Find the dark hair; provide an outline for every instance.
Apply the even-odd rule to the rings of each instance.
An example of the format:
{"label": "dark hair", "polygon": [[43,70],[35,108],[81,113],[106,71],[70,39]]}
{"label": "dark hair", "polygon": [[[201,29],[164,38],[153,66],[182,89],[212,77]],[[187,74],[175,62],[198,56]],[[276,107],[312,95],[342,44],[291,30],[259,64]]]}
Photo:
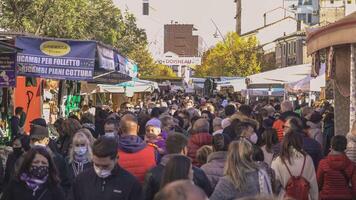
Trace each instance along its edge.
{"label": "dark hair", "polygon": [[49,185],[53,187],[58,185],[60,181],[56,167],[56,166],[50,155],[44,147],[34,146],[36,147],[31,148],[25,155],[24,153],[24,158],[20,167],[19,171],[17,172],[17,176],[18,180],[20,180],[20,176],[24,173],[29,174],[30,168],[34,159],[37,154],[41,155],[47,159],[49,164],[49,170],[48,181]]}
{"label": "dark hair", "polygon": [[273,128],[266,128],[262,134],[262,145],[266,145],[266,150],[267,152],[272,153],[272,146],[278,143],[278,139],[276,130]]}
{"label": "dark hair", "polygon": [[22,149],[23,147],[23,150],[27,152],[28,151],[31,149],[30,142],[30,136],[28,135],[22,135],[20,138]]}
{"label": "dark hair", "polygon": [[225,114],[226,116],[230,116],[236,113],[236,109],[234,105],[227,105],[224,109]]}
{"label": "dark hair", "polygon": [[159,117],[161,113],[161,111],[159,107],[156,107],[152,108],[152,110],[150,114],[152,118],[159,118]]}
{"label": "dark hair", "polygon": [[310,118],[309,122],[310,120],[311,122],[317,124],[315,123],[319,123],[322,119],[322,116],[319,112],[315,111],[311,114]]}
{"label": "dark hair", "polygon": [[239,112],[240,112],[246,116],[249,116],[247,117],[251,116],[251,115],[253,111],[251,107],[247,105],[241,105],[239,108]]}
{"label": "dark hair", "polygon": [[84,113],[81,117],[80,121],[82,125],[83,124],[87,123],[94,124],[95,118],[93,117],[95,116],[90,113]]}
{"label": "dark hair", "polygon": [[190,158],[187,157],[182,155],[176,155],[171,158],[170,158],[163,171],[160,188],[162,188],[169,183],[173,182],[173,181],[185,179],[189,179],[189,175],[190,169],[192,165]]}
{"label": "dark hair", "polygon": [[302,136],[299,132],[295,132],[293,129],[292,131],[286,134],[285,135],[283,140],[281,149],[280,153],[280,157],[284,163],[287,159],[290,164],[291,164],[291,159],[290,161],[291,156],[290,147],[292,147],[296,150],[301,153],[305,156],[306,154],[302,148],[303,146],[303,141]]}
{"label": "dark hair", "polygon": [[254,161],[258,161],[263,162],[264,160],[264,154],[262,150],[259,146],[255,145],[253,145],[253,153],[252,157]]}
{"label": "dark hair", "polygon": [[106,119],[104,126],[107,125],[114,125],[117,129],[119,127],[119,123],[118,120],[111,118],[107,118],[109,119]]}
{"label": "dark hair", "polygon": [[303,132],[304,127],[303,123],[301,119],[296,117],[289,117],[285,120],[288,121],[289,121],[290,127],[291,130],[295,132],[299,132],[299,133]]}
{"label": "dark hair", "polygon": [[345,136],[341,135],[335,135],[337,136],[333,136],[331,140],[331,148],[336,151],[340,152],[344,152],[346,149],[347,144],[347,140]]}
{"label": "dark hair", "polygon": [[229,147],[230,141],[231,141],[229,136],[225,134],[217,134],[213,136],[212,143],[213,150],[214,152],[221,151],[227,151],[228,149],[228,145]]}
{"label": "dark hair", "polygon": [[266,109],[262,108],[260,111],[261,116],[264,117],[268,117],[269,115],[268,116],[268,111]]}
{"label": "dark hair", "polygon": [[103,158],[104,157],[110,157],[112,160],[116,158],[117,154],[117,151],[118,147],[117,142],[115,139],[102,136],[94,142],[92,150],[93,151],[93,155]]}
{"label": "dark hair", "polygon": [[250,123],[246,122],[241,122],[237,124],[236,125],[234,128],[234,136],[233,140],[237,139],[237,138],[241,137],[241,134],[250,127],[254,128],[252,127],[254,126]]}
{"label": "dark hair", "polygon": [[178,126],[182,128],[184,126],[184,122],[183,118],[177,115],[174,115],[174,118],[178,120]]}
{"label": "dark hair", "polygon": [[166,150],[168,154],[177,154],[181,152],[187,145],[188,144],[188,140],[185,136],[180,133],[174,133],[169,135],[166,141]]}
{"label": "dark hair", "polygon": [[167,186],[158,192],[155,196],[154,200],[185,200],[189,198],[190,194],[194,194],[195,199],[207,199],[207,197],[203,190],[197,186],[189,180],[179,180],[181,181],[176,181],[173,183],[168,184]]}
{"label": "dark hair", "polygon": [[62,124],[63,129],[62,130],[64,135],[66,135],[72,137],[78,130],[82,128],[82,126],[78,120],[71,118],[67,118],[69,119],[64,120]]}
{"label": "dark hair", "polygon": [[22,107],[16,107],[15,110],[15,115],[21,115],[23,112],[24,108]]}

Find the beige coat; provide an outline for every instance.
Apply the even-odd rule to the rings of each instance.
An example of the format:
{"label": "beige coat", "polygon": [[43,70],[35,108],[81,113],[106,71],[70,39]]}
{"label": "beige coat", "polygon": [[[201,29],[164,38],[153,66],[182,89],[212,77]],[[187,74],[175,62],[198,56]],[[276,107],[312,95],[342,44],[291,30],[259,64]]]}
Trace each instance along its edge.
{"label": "beige coat", "polygon": [[[318,200],[318,187],[316,178],[316,174],[312,159],[308,154],[307,156],[305,166],[302,176],[307,180],[309,181],[310,185],[309,199],[312,200]],[[276,159],[272,161],[272,163],[271,168],[274,169],[277,181],[281,181],[280,182],[283,188],[278,196],[283,197],[285,193],[284,188],[285,188],[290,177],[286,167],[282,162],[279,156]],[[293,176],[299,176],[301,172],[304,159],[303,155],[300,153],[294,153],[293,159],[292,157],[291,160],[292,165],[289,164],[289,162],[286,162]]]}

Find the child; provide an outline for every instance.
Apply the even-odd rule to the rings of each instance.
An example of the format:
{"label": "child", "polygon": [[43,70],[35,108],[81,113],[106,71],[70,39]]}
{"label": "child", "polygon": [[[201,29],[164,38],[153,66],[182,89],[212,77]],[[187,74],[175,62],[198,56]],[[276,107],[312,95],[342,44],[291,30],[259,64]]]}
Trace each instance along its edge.
{"label": "child", "polygon": [[166,138],[162,135],[161,130],[161,123],[159,119],[153,118],[146,123],[146,129],[145,140],[148,144],[152,145],[157,148],[158,151],[160,155],[166,154],[165,153],[165,142]]}

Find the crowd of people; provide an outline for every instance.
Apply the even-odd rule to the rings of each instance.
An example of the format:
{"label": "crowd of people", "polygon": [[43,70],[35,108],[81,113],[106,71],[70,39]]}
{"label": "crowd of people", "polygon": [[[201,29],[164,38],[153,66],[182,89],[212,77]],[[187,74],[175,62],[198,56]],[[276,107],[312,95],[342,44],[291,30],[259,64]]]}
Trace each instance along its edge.
{"label": "crowd of people", "polygon": [[[17,108],[11,122],[13,134],[12,143],[13,152],[7,157],[1,179],[2,200],[99,200],[195,200],[270,199],[323,200],[356,199],[356,121],[350,133],[334,133],[333,108],[328,104],[318,107],[294,104],[288,101],[278,102],[261,101],[248,105],[217,98],[197,98],[186,96],[171,96],[136,106],[127,102],[121,105],[120,110],[112,110],[108,107],[97,107],[94,114],[87,106],[79,116],[72,115],[64,119],[58,119],[54,124],[55,130],[50,130],[43,118],[32,120],[29,134],[21,134],[19,124],[23,109]],[[59,133],[58,138],[52,137],[54,132]]]}

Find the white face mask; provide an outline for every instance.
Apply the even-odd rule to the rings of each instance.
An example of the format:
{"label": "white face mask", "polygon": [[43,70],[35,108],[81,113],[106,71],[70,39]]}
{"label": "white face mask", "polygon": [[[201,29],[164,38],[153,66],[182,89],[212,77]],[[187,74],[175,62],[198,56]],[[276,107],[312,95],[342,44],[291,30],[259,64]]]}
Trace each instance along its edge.
{"label": "white face mask", "polygon": [[250,136],[249,139],[253,144],[256,144],[258,139],[258,137],[256,133],[254,131],[253,135]]}
{"label": "white face mask", "polygon": [[37,146],[43,147],[46,148],[46,145],[41,143],[35,142],[37,143],[31,144],[30,145],[31,148]]}
{"label": "white face mask", "polygon": [[106,138],[107,137],[113,138],[117,135],[116,134],[115,132],[109,132],[105,133]]}
{"label": "white face mask", "polygon": [[98,177],[102,178],[106,178],[111,175],[111,170],[103,170],[96,167],[94,163],[93,167],[94,165],[94,169]]}
{"label": "white face mask", "polygon": [[81,156],[85,155],[87,151],[87,147],[74,147],[74,151],[76,155]]}

